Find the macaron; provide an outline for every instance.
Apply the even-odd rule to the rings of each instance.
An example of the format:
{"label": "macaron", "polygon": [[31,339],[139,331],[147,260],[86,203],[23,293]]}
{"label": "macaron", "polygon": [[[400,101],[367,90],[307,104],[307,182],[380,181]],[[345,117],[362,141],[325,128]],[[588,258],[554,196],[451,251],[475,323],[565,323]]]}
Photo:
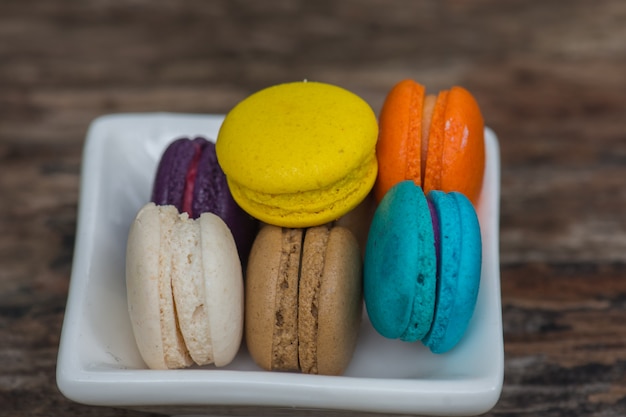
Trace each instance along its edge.
{"label": "macaron", "polygon": [[265,370],[296,371],[312,374],[341,375],[347,368],[355,348],[362,314],[362,267],[360,251],[355,238],[348,229],[326,225],[304,229],[298,228],[284,228],[268,225],[262,228],[255,241],[250,256],[245,287],[245,337],[248,349],[255,362]]}
{"label": "macaron", "polygon": [[218,134],[216,145],[218,161],[226,175],[233,197],[242,208],[254,217],[266,223],[282,227],[302,228],[320,225],[336,220],[357,206],[368,194],[372,188],[377,174],[376,144],[379,124],[371,107],[357,95],[340,87],[324,83],[304,81],[275,85],[254,93],[239,103],[227,114]]}
{"label": "macaron", "polygon": [[364,295],[367,312],[373,327],[384,337],[412,342],[421,341],[434,353],[444,353],[454,348],[464,335],[474,311],[480,283],[482,252],[480,227],[474,207],[467,197],[457,192],[430,191],[427,196],[413,181],[405,180],[392,187],[386,194],[377,208],[369,232],[364,261]]}
{"label": "macaron", "polygon": [[421,340],[430,329],[434,313],[437,274],[437,262],[434,231],[427,201],[422,191],[411,182],[398,183],[381,202],[375,212],[368,235],[364,263],[364,292],[367,310],[372,325],[380,334],[388,338],[412,341]]}
{"label": "macaron", "polygon": [[258,228],[258,222],[242,210],[234,200],[227,185],[226,177],[218,163],[214,143],[202,137],[196,137],[192,139],[181,137],[169,144],[163,153],[159,162],[154,181],[151,201],[158,205],[174,205],[181,213],[186,212],[190,218],[198,218],[202,213],[211,212],[223,219],[233,234],[242,262],[246,260]]}
{"label": "macaron", "polygon": [[396,84],[389,92],[383,104],[379,117],[379,137],[377,145],[379,168],[378,176],[374,189],[377,201],[380,201],[388,190],[397,183],[404,180],[412,180],[423,188],[426,193],[432,190],[455,191],[462,193],[476,205],[481,190],[485,163],[484,122],[479,106],[471,93],[462,87],[455,86],[448,90],[444,90],[435,95],[427,95],[424,86],[412,80],[403,80]]}
{"label": "macaron", "polygon": [[244,292],[241,266],[232,234],[222,219],[212,213],[203,213],[195,220],[172,205],[160,206],[148,202],[138,213],[129,231],[126,256],[126,280],[128,309],[133,331],[139,352],[149,368],[154,369],[184,368],[193,364],[223,366],[232,361],[240,347],[243,331],[243,298]]}

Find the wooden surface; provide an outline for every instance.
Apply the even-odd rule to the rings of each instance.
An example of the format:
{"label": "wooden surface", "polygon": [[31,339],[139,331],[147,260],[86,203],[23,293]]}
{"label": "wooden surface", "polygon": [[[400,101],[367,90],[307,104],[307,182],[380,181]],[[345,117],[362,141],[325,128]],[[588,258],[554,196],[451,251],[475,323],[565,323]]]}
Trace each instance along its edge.
{"label": "wooden surface", "polygon": [[0,415],[23,416],[135,416],[141,413],[79,405],[64,398],[55,386],[55,364],[71,268],[75,234],[81,153],[87,127],[99,115],[118,112],[151,111],[223,113],[248,94],[271,84],[305,78],[339,84],[361,95],[378,111],[387,90],[401,78],[412,77],[435,90],[459,83],[472,91],[481,105],[487,123],[499,136],[502,154],[501,273],[505,352],[505,382],[500,400],[488,416],[626,416],[626,74],[626,3],[621,0],[576,1],[363,1],[203,1],[135,0],[33,1],[3,0],[0,4]]}

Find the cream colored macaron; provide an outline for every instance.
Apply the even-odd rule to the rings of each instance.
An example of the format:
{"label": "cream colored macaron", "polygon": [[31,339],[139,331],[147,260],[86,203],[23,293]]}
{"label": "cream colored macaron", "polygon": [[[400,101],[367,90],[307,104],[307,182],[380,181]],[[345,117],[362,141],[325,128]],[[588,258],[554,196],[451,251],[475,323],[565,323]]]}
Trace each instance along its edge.
{"label": "cream colored macaron", "polygon": [[189,219],[186,213],[180,214],[174,206],[157,206],[150,202],[139,211],[130,229],[127,246],[126,271],[127,299],[130,318],[139,352],[150,369],[166,369],[186,367],[195,363],[199,365],[213,364],[223,366],[231,362],[239,350],[243,331],[243,284],[241,266],[232,234],[223,221],[216,214],[204,213],[196,220]]}
{"label": "cream colored macaron", "polygon": [[249,96],[238,104],[227,114],[217,137],[216,150],[219,163],[227,177],[229,187],[236,202],[251,215],[266,223],[284,227],[310,227],[334,221],[357,206],[368,194],[375,182],[378,166],[375,152],[378,130],[377,118],[370,106],[359,96],[338,86],[317,82],[294,82],[272,86]]}

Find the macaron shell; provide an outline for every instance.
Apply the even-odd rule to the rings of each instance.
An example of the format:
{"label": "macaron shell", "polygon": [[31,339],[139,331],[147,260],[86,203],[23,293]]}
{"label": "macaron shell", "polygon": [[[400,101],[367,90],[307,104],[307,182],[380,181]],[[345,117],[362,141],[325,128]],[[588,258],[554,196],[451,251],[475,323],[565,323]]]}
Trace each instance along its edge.
{"label": "macaron shell", "polygon": [[434,312],[436,277],[436,258],[432,223],[427,202],[422,190],[408,179],[397,184],[389,190],[377,208],[371,225],[366,248],[364,272],[364,294],[368,315],[375,329],[384,337],[412,341],[420,340],[430,328]]}
{"label": "macaron shell", "polygon": [[440,191],[431,191],[427,197],[433,206],[439,227],[438,272],[435,312],[431,329],[421,341],[433,351],[439,351],[445,337],[454,313],[453,309],[458,290],[462,236],[459,212],[456,201],[452,196]]}
{"label": "macaron shell", "polygon": [[361,254],[356,239],[349,230],[339,227],[333,227],[328,240],[321,287],[319,291],[318,325],[317,340],[317,366],[319,374],[328,375],[341,375],[348,366],[355,350],[362,316],[363,297],[362,292],[362,269]]}
{"label": "macaron shell", "polygon": [[241,343],[243,328],[243,282],[241,266],[232,234],[222,219],[212,213],[203,213],[198,220],[189,219],[184,212],[177,221],[172,247],[172,285],[179,325],[189,352],[195,363],[200,365],[213,364],[219,367],[229,364],[237,353]]}
{"label": "macaron shell", "polygon": [[241,265],[233,236],[226,224],[220,217],[212,213],[203,213],[197,221],[199,223],[202,260],[201,258],[204,283],[204,304],[209,320],[210,338],[212,342],[213,358],[214,364],[219,367],[229,364],[235,357],[240,347],[243,333],[244,307],[244,289]]}
{"label": "macaron shell", "polygon": [[273,331],[275,322],[276,286],[282,250],[282,237],[275,226],[262,226],[252,246],[247,265],[245,288],[245,317],[244,321],[245,339],[249,352],[256,363],[264,369],[270,370],[272,362]]}
{"label": "macaron shell", "polygon": [[443,168],[443,157],[445,145],[448,138],[446,134],[446,112],[448,96],[448,91],[444,90],[439,93],[433,111],[429,133],[428,146],[425,164],[425,173],[423,181],[423,188],[425,193],[435,190],[442,190],[442,179],[445,174],[442,170]]}
{"label": "macaron shell", "polygon": [[152,203],[147,203],[138,213],[129,231],[126,255],[126,281],[128,309],[133,331],[140,354],[150,369],[158,369],[179,368],[189,366],[192,362],[186,348],[181,334],[177,327],[174,303],[171,291],[166,291],[171,285],[169,270],[170,258],[161,256],[161,250],[166,252],[169,245],[169,234],[178,212],[174,206],[164,206],[158,207]]}
{"label": "macaron shell", "polygon": [[421,173],[421,154],[422,118],[425,89],[422,85],[412,80],[403,80],[396,84],[389,92],[382,107],[379,118],[379,138],[377,144],[377,155],[379,163],[379,172],[374,189],[376,200],[380,201],[388,190],[398,182],[408,179],[412,179],[418,184],[422,184]]}
{"label": "macaron shell", "polygon": [[463,192],[475,205],[479,196],[483,181],[485,162],[484,123],[480,109],[472,94],[462,87],[453,87],[450,91],[446,108],[445,124],[446,144],[443,151],[442,164],[443,173],[441,185],[441,190]]}
{"label": "macaron shell", "polygon": [[454,305],[455,316],[449,327],[445,337],[438,352],[445,352],[453,348],[461,339],[465,333],[475,309],[480,284],[482,261],[482,245],[480,227],[476,212],[471,202],[465,195],[455,192],[449,193],[456,201],[459,210],[462,241],[457,292]]}
{"label": "macaron shell", "polygon": [[474,203],[476,203],[481,189],[485,163],[484,122],[479,107],[474,98],[465,88],[455,86],[448,91],[443,91],[439,93],[433,113],[430,130],[424,182],[424,191],[439,190],[448,192],[455,191],[462,192]]}
{"label": "macaron shell", "polygon": [[299,289],[298,318],[299,359],[301,371],[305,373],[332,375],[341,375],[348,365],[354,351],[362,314],[362,271],[360,251],[356,239],[348,229],[328,225],[306,229],[304,238]]}

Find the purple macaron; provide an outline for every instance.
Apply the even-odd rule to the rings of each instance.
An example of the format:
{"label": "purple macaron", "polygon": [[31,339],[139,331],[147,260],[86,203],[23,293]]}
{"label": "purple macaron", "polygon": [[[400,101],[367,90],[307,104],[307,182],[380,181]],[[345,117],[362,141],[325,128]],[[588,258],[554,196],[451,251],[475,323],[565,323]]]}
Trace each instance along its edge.
{"label": "purple macaron", "polygon": [[258,229],[258,222],[242,210],[233,199],[227,184],[226,177],[217,161],[214,143],[202,137],[197,137],[193,139],[180,138],[171,143],[164,152],[159,163],[155,177],[151,201],[158,205],[174,205],[181,213],[186,211],[191,218],[198,218],[203,212],[210,212],[219,216],[231,230],[236,243],[240,258],[244,264],[247,259],[251,246]]}

